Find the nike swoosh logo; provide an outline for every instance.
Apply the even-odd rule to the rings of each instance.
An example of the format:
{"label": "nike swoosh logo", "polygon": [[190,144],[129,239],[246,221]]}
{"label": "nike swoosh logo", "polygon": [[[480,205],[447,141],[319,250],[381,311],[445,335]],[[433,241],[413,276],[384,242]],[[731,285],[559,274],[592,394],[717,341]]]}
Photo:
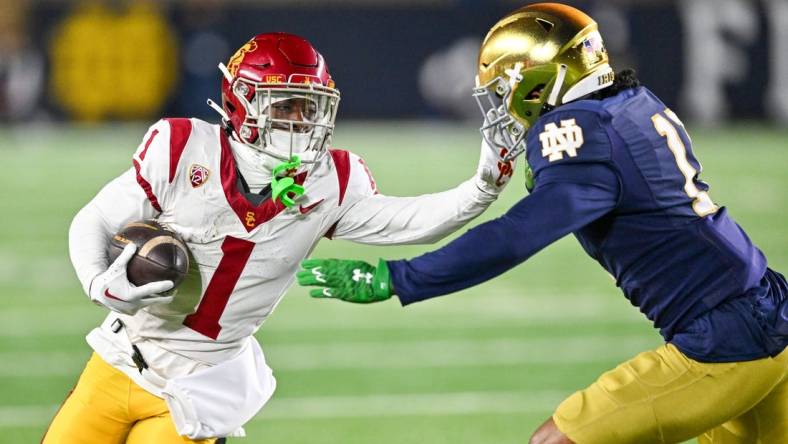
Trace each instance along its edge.
{"label": "nike swoosh logo", "polygon": [[302,215],[304,215],[308,213],[323,202],[326,199],[320,199],[322,200],[318,201],[311,205],[305,207],[304,205],[299,206],[299,210]]}
{"label": "nike swoosh logo", "polygon": [[112,299],[120,301],[125,302],[124,300],[117,297],[111,294],[108,289],[105,289],[105,291],[104,295],[109,298]]}

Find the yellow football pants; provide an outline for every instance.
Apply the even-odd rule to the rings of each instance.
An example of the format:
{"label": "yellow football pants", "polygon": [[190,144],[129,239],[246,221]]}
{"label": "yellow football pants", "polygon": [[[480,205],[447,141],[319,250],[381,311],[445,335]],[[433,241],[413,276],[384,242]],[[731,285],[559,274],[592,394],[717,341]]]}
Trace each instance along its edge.
{"label": "yellow football pants", "polygon": [[659,444],[678,443],[698,436],[700,444],[757,444],[788,443],[788,349],[776,357],[743,362],[721,363],[702,363],[688,358],[673,345],[668,344],[655,350],[645,352],[603,374],[591,386],[572,395],[559,405],[553,417],[558,428],[577,444]]}
{"label": "yellow football pants", "polygon": [[165,401],[151,394],[136,384],[125,374],[110,365],[93,353],[76,386],[54,418],[41,444],[173,444],[196,443],[206,444],[215,442],[215,440],[194,441],[179,435],[176,430]]}

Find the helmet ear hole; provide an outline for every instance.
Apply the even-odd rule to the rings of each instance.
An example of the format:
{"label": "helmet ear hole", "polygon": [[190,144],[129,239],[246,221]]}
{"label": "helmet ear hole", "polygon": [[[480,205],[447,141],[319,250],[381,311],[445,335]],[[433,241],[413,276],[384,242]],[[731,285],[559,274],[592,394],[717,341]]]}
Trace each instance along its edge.
{"label": "helmet ear hole", "polygon": [[547,85],[543,83],[537,85],[530,91],[528,93],[524,98],[524,100],[535,100],[540,98],[546,86]]}
{"label": "helmet ear hole", "polygon": [[230,113],[234,113],[236,109],[235,106],[232,105],[232,103],[226,100],[225,99],[224,106],[229,112]]}

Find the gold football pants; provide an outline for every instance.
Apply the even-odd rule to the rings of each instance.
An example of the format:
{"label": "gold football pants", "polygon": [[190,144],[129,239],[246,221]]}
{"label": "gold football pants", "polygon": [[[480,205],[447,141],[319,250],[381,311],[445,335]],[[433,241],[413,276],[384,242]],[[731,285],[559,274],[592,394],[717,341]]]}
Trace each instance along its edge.
{"label": "gold football pants", "polygon": [[76,386],[55,416],[41,444],[151,444],[174,444],[195,443],[208,444],[216,440],[194,441],[177,433],[165,401],[151,394],[136,384],[125,374],[110,365],[93,353]]}
{"label": "gold football pants", "polygon": [[577,444],[676,443],[697,437],[700,444],[757,444],[788,443],[788,349],[776,357],[742,362],[720,363],[701,363],[687,357],[670,343],[655,350],[645,352],[605,373],[589,387],[573,394],[559,405],[553,417],[558,428]]}

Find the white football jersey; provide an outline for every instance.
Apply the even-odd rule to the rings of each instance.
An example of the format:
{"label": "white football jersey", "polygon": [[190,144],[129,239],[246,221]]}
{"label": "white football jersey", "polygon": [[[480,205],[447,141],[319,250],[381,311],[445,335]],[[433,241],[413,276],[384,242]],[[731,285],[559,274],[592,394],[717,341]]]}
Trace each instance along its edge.
{"label": "white football jersey", "polygon": [[281,202],[268,199],[255,206],[238,187],[238,176],[229,140],[218,127],[198,120],[173,119],[153,127],[147,141],[134,156],[138,182],[146,192],[152,205],[160,210],[158,220],[181,235],[191,254],[191,271],[172,304],[153,306],[139,312],[125,323],[131,333],[146,338],[154,338],[164,346],[209,362],[218,362],[226,352],[231,357],[241,340],[253,334],[274,308],[293,280],[300,263],[348,209],[361,199],[375,194],[374,183],[359,157],[345,151],[334,150],[310,170],[296,175],[296,183],[302,183],[307,191],[294,207],[286,208]]}
{"label": "white football jersey", "polygon": [[[167,379],[231,359],[269,316],[293,281],[301,261],[308,256],[321,238],[332,237],[379,245],[433,242],[459,228],[483,211],[496,196],[481,190],[476,176],[450,191],[414,197],[388,197],[379,194],[375,182],[363,160],[353,153],[333,149],[318,163],[297,172],[295,179],[307,190],[290,209],[268,198],[256,205],[252,196],[245,194],[240,182],[232,145],[239,143],[226,136],[220,126],[193,119],[164,119],[151,126],[133,157],[133,168],[106,186],[75,218],[70,231],[70,256],[87,294],[93,278],[107,268],[106,240],[129,221],[154,217],[181,235],[191,253],[189,273],[171,304],[147,306],[131,316],[111,312],[105,324],[120,317],[133,344],[137,344],[152,371]],[[129,354],[106,328],[94,330],[87,339],[95,350],[110,363],[120,362],[114,354]],[[120,368],[150,390],[131,366]]]}

